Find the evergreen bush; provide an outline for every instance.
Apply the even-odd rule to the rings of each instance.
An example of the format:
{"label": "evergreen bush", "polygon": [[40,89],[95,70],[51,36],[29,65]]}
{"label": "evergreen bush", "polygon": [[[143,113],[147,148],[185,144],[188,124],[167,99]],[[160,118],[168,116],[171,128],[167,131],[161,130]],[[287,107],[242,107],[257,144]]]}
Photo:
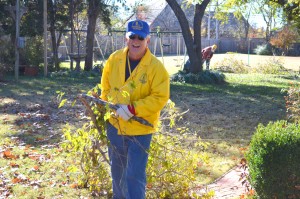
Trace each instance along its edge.
{"label": "evergreen bush", "polygon": [[182,71],[180,71],[177,73],[173,75],[171,80],[174,82],[186,83],[195,84],[220,84],[225,83],[225,76],[223,73],[216,71],[210,71],[206,70],[204,71],[196,74],[190,73],[186,73]]}
{"label": "evergreen bush", "polygon": [[36,66],[38,67],[41,63],[43,63],[44,56],[43,55],[43,38],[40,36],[34,36],[36,37],[31,37],[27,39],[26,38],[26,42],[24,50],[24,58],[27,66]]}
{"label": "evergreen bush", "polygon": [[270,44],[265,44],[261,45],[258,45],[254,50],[254,52],[258,55],[272,55],[272,50]]}
{"label": "evergreen bush", "polygon": [[254,187],[258,197],[263,199],[282,198],[300,198],[300,130],[300,125],[295,123],[287,123],[287,121],[279,121],[272,123],[272,122],[265,126],[259,124],[250,144],[249,150],[246,155],[249,164],[250,180],[251,185]]}

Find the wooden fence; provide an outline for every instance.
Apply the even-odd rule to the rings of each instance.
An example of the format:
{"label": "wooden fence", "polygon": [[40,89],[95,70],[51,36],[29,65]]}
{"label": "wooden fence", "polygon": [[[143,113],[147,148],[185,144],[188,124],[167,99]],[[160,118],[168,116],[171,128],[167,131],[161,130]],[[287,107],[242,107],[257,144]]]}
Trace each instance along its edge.
{"label": "wooden fence", "polygon": [[[151,34],[151,38],[149,48],[153,54],[160,56],[171,55],[186,55],[186,48],[183,37],[181,33],[166,33],[158,35],[156,34]],[[253,54],[256,47],[265,43],[265,39],[256,39],[256,38],[248,40],[246,39],[221,39],[212,39],[208,40],[206,39],[202,39],[202,48],[215,44],[218,46],[216,53],[236,52],[241,53],[248,53]],[[125,47],[126,46],[124,33],[117,33],[110,35],[100,35],[96,37],[94,45],[94,53],[95,60],[100,59],[106,58],[113,52],[118,49]],[[61,55],[62,59],[66,59],[68,56],[68,52],[70,52],[70,41],[66,40],[65,45],[59,48],[59,52],[62,56]],[[300,55],[300,44],[294,44],[291,52],[296,56]],[[84,52],[85,42],[81,42],[79,52]],[[74,44],[74,51],[77,52],[77,44]]]}

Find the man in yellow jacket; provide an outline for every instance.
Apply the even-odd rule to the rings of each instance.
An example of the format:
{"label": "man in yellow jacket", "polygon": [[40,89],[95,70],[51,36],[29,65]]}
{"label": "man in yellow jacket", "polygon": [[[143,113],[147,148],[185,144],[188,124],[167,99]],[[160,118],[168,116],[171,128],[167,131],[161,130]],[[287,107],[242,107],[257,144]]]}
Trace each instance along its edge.
{"label": "man in yellow jacket", "polygon": [[[107,127],[107,136],[110,142],[109,147],[109,155],[111,163],[111,170],[113,190],[113,198],[118,199],[124,198],[129,199],[141,199],[145,198],[146,175],[146,167],[148,159],[148,153],[153,133],[156,132],[161,110],[168,101],[170,93],[170,87],[169,76],[163,64],[152,54],[148,48],[150,40],[150,28],[146,21],[136,20],[128,22],[126,32],[126,39],[127,47],[119,50],[110,55],[103,70],[101,82],[101,99],[108,101],[119,106],[115,113],[115,116],[110,117]],[[152,127],[141,124],[131,119],[134,116],[140,117],[151,123]]]}

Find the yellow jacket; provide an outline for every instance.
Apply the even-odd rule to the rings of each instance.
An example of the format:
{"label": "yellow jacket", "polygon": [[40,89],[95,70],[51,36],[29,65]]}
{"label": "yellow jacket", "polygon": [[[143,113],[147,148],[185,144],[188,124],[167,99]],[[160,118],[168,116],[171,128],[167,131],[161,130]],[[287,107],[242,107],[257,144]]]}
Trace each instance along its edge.
{"label": "yellow jacket", "polygon": [[114,104],[130,104],[134,105],[136,116],[140,117],[151,123],[155,127],[150,127],[131,120],[125,121],[120,118],[117,119],[113,117],[109,118],[109,122],[118,129],[118,134],[129,135],[144,135],[156,132],[155,131],[160,117],[160,112],[167,102],[170,94],[170,85],[168,73],[162,63],[147,49],[146,53],[137,66],[131,73],[130,77],[125,82],[125,67],[126,65],[128,48],[127,47],[111,54],[104,67],[101,80],[101,99],[108,101]]}

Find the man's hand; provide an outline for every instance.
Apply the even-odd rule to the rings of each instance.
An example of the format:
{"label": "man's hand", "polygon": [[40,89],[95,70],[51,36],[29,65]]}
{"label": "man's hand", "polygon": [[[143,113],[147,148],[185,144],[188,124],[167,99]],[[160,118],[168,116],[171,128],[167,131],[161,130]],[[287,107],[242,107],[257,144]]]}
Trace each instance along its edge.
{"label": "man's hand", "polygon": [[116,113],[117,116],[122,118],[123,120],[127,121],[132,117],[134,116],[134,107],[129,105],[123,105],[121,104],[117,110]]}

